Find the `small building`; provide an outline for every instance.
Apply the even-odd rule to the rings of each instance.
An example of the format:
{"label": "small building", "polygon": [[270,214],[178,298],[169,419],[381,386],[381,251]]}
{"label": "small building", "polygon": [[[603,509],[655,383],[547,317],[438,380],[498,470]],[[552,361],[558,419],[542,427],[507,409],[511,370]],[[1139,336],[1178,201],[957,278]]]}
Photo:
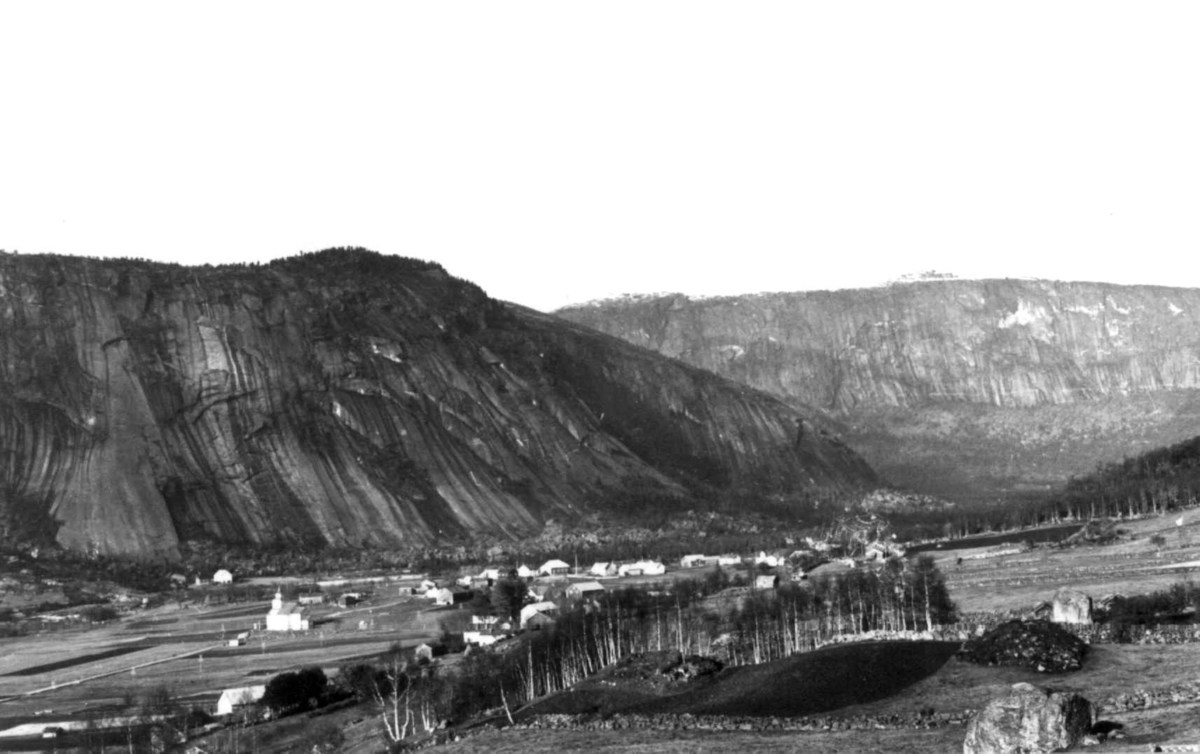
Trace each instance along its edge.
{"label": "small building", "polygon": [[438,587],[434,581],[427,579],[421,581],[419,585],[413,589],[413,593],[420,595],[431,596],[431,592],[435,591]]}
{"label": "small building", "polygon": [[310,629],[310,621],[308,609],[295,602],[284,603],[281,592],[277,591],[272,603],[272,608],[266,617],[265,628],[269,631],[304,631]]}
{"label": "small building", "polygon": [[468,602],[472,599],[473,594],[470,590],[460,589],[451,589],[446,587],[435,590],[431,593],[435,604],[439,606],[451,606],[463,603]]}
{"label": "small building", "polygon": [[655,561],[644,560],[621,565],[618,570],[618,576],[624,576],[661,575],[665,573],[665,567],[662,563]]}
{"label": "small building", "polygon": [[244,687],[227,689],[223,691],[218,701],[215,714],[219,716],[232,714],[239,708],[254,704],[261,700],[265,692],[265,685],[257,685]]}
{"label": "small building", "polygon": [[233,577],[230,571],[223,569],[219,569],[214,574],[212,580],[213,584],[231,584],[233,581]]}
{"label": "small building", "polygon": [[318,604],[323,604],[324,600],[324,594],[318,593],[313,594],[304,594],[298,595],[297,600],[299,604],[307,606]]}
{"label": "small building", "polygon": [[501,634],[494,634],[490,632],[480,631],[464,631],[463,636],[464,641],[467,645],[482,646],[488,646],[497,642],[506,637]]}
{"label": "small building", "polygon": [[716,558],[701,554],[690,554],[682,557],[680,562],[681,568],[701,568],[718,562]]}
{"label": "small building", "polygon": [[423,660],[426,661],[432,661],[434,654],[433,646],[427,643],[423,643],[414,648],[414,659],[419,662]]}
{"label": "small building", "polygon": [[600,577],[611,577],[618,575],[618,565],[614,562],[595,562],[589,570],[589,575]]}
{"label": "small building", "polygon": [[569,585],[566,590],[566,595],[572,599],[577,599],[598,596],[606,591],[605,587],[596,581],[584,581]]}
{"label": "small building", "polygon": [[228,640],[228,647],[234,647],[243,646],[246,644],[249,637],[249,632],[240,632],[235,638]]}
{"label": "small building", "polygon": [[497,625],[499,621],[498,616],[486,615],[471,615],[471,625],[480,628],[489,629]]}
{"label": "small building", "polygon": [[554,618],[548,614],[542,613],[535,613],[525,623],[524,628],[527,630],[539,630],[554,624]]}
{"label": "small building", "polygon": [[570,570],[570,566],[566,563],[557,559],[550,559],[538,569],[538,574],[548,576],[567,575]]}
{"label": "small building", "polygon": [[760,574],[755,577],[754,588],[760,590],[771,590],[777,588],[779,581],[779,576],[770,574]]}
{"label": "small building", "polygon": [[766,565],[767,567],[774,568],[781,565],[782,559],[776,555],[766,553],[765,551],[761,551],[754,559],[754,565]]}
{"label": "small building", "polygon": [[[539,602],[524,606],[521,610],[520,615],[520,624],[522,628],[527,628],[530,621],[535,616],[541,615],[550,617],[545,614],[557,612],[557,605],[552,602]],[[549,621],[553,622],[552,617]]]}
{"label": "small building", "polygon": [[486,568],[475,578],[491,582],[495,582],[501,578],[501,569],[497,568]]}
{"label": "small building", "polygon": [[725,555],[721,555],[717,557],[717,564],[721,566],[736,566],[742,563],[742,557],[732,554],[727,554]]}
{"label": "small building", "polygon": [[518,578],[525,579],[531,579],[537,576],[537,572],[522,563],[516,570]]}

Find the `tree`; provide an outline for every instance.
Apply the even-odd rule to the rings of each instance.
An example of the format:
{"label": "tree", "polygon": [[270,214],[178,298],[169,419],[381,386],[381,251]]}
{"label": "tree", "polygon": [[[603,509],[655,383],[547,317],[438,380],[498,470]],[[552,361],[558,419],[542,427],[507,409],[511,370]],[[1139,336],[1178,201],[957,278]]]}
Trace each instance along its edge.
{"label": "tree", "polygon": [[299,709],[316,707],[323,695],[328,682],[324,673],[319,667],[311,666],[296,672],[283,673],[272,678],[266,686],[261,703],[270,708],[277,714],[282,714]]}
{"label": "tree", "polygon": [[518,577],[515,571],[510,571],[506,578],[497,580],[493,585],[491,593],[491,602],[495,615],[502,620],[507,620],[515,625],[519,620],[521,610],[528,595],[528,584]]}

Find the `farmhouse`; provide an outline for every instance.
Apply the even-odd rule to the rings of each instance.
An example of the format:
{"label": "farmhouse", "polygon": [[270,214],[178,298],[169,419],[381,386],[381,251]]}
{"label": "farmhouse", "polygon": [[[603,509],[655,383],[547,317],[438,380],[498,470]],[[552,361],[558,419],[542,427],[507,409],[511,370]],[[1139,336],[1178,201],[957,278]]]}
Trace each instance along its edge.
{"label": "farmhouse", "polygon": [[588,574],[599,577],[607,577],[616,576],[618,572],[618,567],[616,563],[612,562],[596,562],[591,567]]}
{"label": "farmhouse", "polygon": [[593,597],[602,594],[606,591],[604,586],[595,581],[586,581],[572,584],[566,588],[566,594],[569,598],[576,599],[587,597]]}
{"label": "farmhouse", "polygon": [[441,606],[450,606],[468,601],[472,598],[473,594],[470,590],[440,588],[429,593],[435,604]]}
{"label": "farmhouse", "polygon": [[665,574],[665,567],[661,562],[644,560],[632,563],[621,565],[617,572],[621,576],[660,575]]}
{"label": "farmhouse", "polygon": [[731,554],[717,556],[717,564],[721,566],[734,566],[739,565],[742,561],[739,556]]}
{"label": "farmhouse", "polygon": [[778,576],[769,574],[761,574],[756,576],[754,585],[755,589],[764,590],[769,590],[774,589],[778,586],[779,578]]}
{"label": "farmhouse", "polygon": [[542,565],[538,570],[539,574],[548,576],[557,575],[567,575],[571,567],[566,563],[557,559],[551,559]]}
{"label": "farmhouse", "polygon": [[708,566],[717,562],[717,558],[701,554],[692,554],[683,556],[680,562],[681,567],[686,568],[696,568]]}
{"label": "farmhouse", "polygon": [[537,616],[541,615],[552,620],[546,613],[552,613],[557,611],[557,605],[552,602],[539,602],[524,606],[521,610],[520,615],[520,624],[522,628],[528,627],[530,620]]}
{"label": "farmhouse", "polygon": [[257,685],[244,687],[227,689],[223,691],[218,701],[215,714],[219,716],[231,714],[239,708],[253,704],[261,700],[265,692],[265,685]]}
{"label": "farmhouse", "polygon": [[484,646],[488,646],[499,641],[506,637],[502,634],[498,635],[482,631],[464,631],[463,636],[464,641],[467,645]]}
{"label": "farmhouse", "polygon": [[231,584],[233,581],[233,577],[230,571],[224,569],[220,569],[215,572],[211,581],[216,584]]}
{"label": "farmhouse", "polygon": [[294,602],[283,603],[281,592],[277,591],[272,603],[272,607],[266,618],[266,631],[299,631],[308,630],[310,626],[310,621],[308,609]]}

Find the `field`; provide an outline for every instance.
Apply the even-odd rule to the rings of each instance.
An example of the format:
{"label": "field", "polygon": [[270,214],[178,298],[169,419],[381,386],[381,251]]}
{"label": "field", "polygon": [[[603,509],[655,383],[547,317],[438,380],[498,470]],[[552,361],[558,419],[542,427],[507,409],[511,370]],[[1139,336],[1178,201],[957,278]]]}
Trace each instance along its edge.
{"label": "field", "polygon": [[211,709],[223,689],[264,683],[273,675],[308,665],[318,665],[331,674],[344,661],[380,654],[394,644],[412,646],[439,637],[444,622],[464,619],[462,611],[431,607],[425,600],[387,598],[350,609],[324,608],[314,613],[318,626],[303,635],[255,631],[247,645],[230,648],[227,641],[264,618],[270,603],[245,604],[211,609],[181,608],[176,604],[139,612],[129,618],[89,630],[76,630],[6,640],[0,660],[0,750],[53,747],[53,741],[41,747],[40,738],[11,735],[18,726],[34,725],[39,733],[42,727],[80,725],[89,719],[119,717],[133,713],[135,705],[153,689],[164,688],[185,704],[198,704]]}

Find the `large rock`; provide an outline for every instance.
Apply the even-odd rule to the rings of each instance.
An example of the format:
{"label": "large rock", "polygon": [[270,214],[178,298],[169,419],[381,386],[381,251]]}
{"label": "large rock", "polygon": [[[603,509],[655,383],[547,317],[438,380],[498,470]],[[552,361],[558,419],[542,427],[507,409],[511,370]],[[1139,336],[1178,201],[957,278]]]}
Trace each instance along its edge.
{"label": "large rock", "polygon": [[1035,754],[1059,750],[1073,745],[1091,730],[1094,714],[1093,705],[1085,698],[1075,693],[1063,692],[1050,693],[1027,683],[1018,683],[1013,686],[1007,695],[993,700],[971,719],[963,746],[964,754]]}
{"label": "large rock", "polygon": [[1057,591],[1053,599],[1052,610],[1052,621],[1056,623],[1089,624],[1093,623],[1092,615],[1093,607],[1092,599],[1086,594],[1080,591],[1068,588],[1062,588]]}

